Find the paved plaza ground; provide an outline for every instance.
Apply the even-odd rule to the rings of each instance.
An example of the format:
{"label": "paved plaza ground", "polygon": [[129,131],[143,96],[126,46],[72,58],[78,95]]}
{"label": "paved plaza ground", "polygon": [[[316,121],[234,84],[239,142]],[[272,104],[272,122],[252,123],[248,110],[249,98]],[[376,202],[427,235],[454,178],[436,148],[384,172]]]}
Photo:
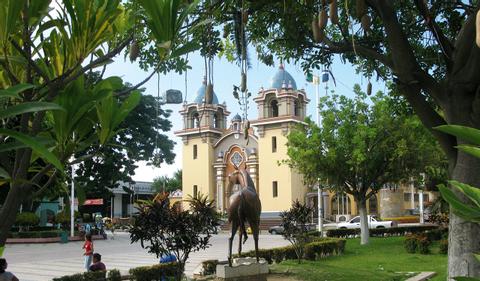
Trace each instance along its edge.
{"label": "paved plaza ground", "polygon": [[[8,270],[13,272],[22,281],[50,281],[52,278],[81,272],[83,271],[82,242],[71,242],[67,244],[50,243],[52,244],[29,244],[7,245],[4,255],[9,264]],[[106,265],[108,269],[116,268],[120,270],[124,273],[127,273],[129,268],[154,264],[159,261],[155,256],[149,254],[137,244],[130,244],[128,233],[115,233],[115,240],[104,240],[94,241],[95,251],[102,254],[102,260]],[[186,267],[186,273],[190,276],[195,268],[201,261],[209,259],[226,259],[228,248],[228,234],[220,234],[214,236],[211,241],[212,246],[206,250],[191,254],[189,261]],[[270,248],[284,246],[289,243],[279,235],[273,235],[265,234],[260,236],[259,244],[261,248]],[[244,247],[246,251],[254,249],[253,237],[250,236]],[[236,251],[238,243],[236,239],[234,243],[234,254]]]}

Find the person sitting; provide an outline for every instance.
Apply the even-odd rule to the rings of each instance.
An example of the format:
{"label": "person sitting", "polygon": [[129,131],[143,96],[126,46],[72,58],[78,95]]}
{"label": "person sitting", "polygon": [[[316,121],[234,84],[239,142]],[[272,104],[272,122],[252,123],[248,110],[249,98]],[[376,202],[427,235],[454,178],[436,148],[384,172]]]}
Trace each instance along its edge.
{"label": "person sitting", "polygon": [[6,259],[2,258],[0,258],[0,281],[19,281],[19,280],[15,275],[10,272],[7,272],[6,270],[8,265]]}
{"label": "person sitting", "polygon": [[100,271],[105,272],[106,272],[106,267],[104,263],[102,262],[101,261],[101,255],[98,253],[94,253],[93,256],[93,264],[90,266],[89,271],[96,272]]}

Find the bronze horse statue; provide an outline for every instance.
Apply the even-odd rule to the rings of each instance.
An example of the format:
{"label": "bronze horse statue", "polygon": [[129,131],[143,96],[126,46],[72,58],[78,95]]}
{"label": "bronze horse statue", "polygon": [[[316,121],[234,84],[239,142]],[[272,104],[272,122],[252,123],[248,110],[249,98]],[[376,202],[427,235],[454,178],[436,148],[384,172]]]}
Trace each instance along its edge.
{"label": "bronze horse statue", "polygon": [[240,185],[241,188],[229,197],[228,219],[231,224],[231,235],[229,239],[229,255],[228,257],[229,265],[232,266],[232,245],[235,234],[239,229],[239,246],[238,250],[240,256],[242,248],[242,236],[244,236],[243,243],[245,243],[248,237],[245,226],[246,221],[249,224],[253,234],[255,246],[255,250],[257,262],[259,261],[258,250],[258,244],[259,230],[261,207],[261,203],[255,188],[255,185],[249,174],[243,169],[237,169],[228,176],[229,185],[228,183],[229,191],[236,184]]}

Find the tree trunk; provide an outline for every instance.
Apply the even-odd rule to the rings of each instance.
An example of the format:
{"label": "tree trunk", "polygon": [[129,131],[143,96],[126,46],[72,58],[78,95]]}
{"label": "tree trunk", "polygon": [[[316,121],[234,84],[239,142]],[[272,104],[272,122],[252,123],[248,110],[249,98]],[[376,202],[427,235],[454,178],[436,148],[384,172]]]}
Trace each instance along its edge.
{"label": "tree trunk", "polygon": [[366,200],[357,200],[357,204],[359,211],[360,219],[361,239],[361,245],[365,245],[369,243],[369,237],[368,218],[366,204]]}
{"label": "tree trunk", "polygon": [[[449,231],[448,252],[448,275],[449,280],[454,280],[451,278],[458,276],[480,277],[480,262],[474,258],[473,253],[480,253],[480,243],[478,237],[480,233],[480,225],[477,223],[468,222],[457,216],[451,211],[450,214]],[[456,164],[452,176],[454,180],[475,186],[480,188],[480,160],[459,151]]]}
{"label": "tree trunk", "polygon": [[5,200],[4,204],[0,210],[0,247],[4,246],[9,232],[13,224],[15,223],[16,215],[18,211],[21,204],[22,200],[25,196],[22,186],[18,184],[13,184]]}

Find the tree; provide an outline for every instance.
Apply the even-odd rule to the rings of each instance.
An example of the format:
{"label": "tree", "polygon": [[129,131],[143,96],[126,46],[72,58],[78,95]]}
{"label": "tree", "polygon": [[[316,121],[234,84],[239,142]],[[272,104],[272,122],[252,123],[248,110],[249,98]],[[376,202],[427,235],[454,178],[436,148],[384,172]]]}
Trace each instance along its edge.
{"label": "tree", "polygon": [[[358,71],[370,79],[376,75],[378,79],[394,82],[394,86],[406,99],[424,124],[438,140],[449,161],[449,174],[453,179],[480,187],[480,160],[454,149],[462,140],[439,131],[434,131],[433,127],[448,124],[456,124],[476,128],[480,127],[479,99],[480,50],[475,43],[476,35],[475,18],[480,6],[480,1],[427,1],[419,0],[409,1],[359,0],[355,1],[343,0],[322,1],[314,0],[292,1],[275,1],[265,0],[240,2],[228,0],[222,1],[221,12],[215,14],[217,22],[225,25],[227,39],[234,37],[238,29],[233,28],[242,25],[242,11],[249,43],[253,44],[260,59],[268,64],[273,64],[273,54],[287,61],[300,62],[305,71],[310,72],[312,68],[319,69],[322,64],[328,66],[333,63],[335,56],[356,66]],[[480,246],[477,242],[477,235],[480,231],[480,224],[465,221],[452,213],[450,222],[449,255],[449,276],[480,276],[480,267],[471,253],[480,252]],[[318,25],[317,13],[321,14],[322,27]]]}
{"label": "tree", "polygon": [[79,165],[76,174],[75,180],[85,191],[87,198],[104,198],[107,202],[112,195],[110,190],[118,186],[120,181],[126,184],[133,183],[132,177],[137,167],[135,164],[138,161],[146,161],[150,164],[158,167],[164,162],[171,164],[175,156],[172,150],[175,143],[162,133],[171,129],[171,122],[167,119],[170,113],[159,108],[158,101],[152,96],[143,94],[138,105],[125,119],[119,126],[118,132],[107,146],[92,146],[82,152],[76,154],[76,157],[82,158],[87,155],[94,155],[94,157],[88,158]]}
{"label": "tree", "polygon": [[366,103],[366,94],[362,93],[358,85],[355,86],[356,97],[352,99],[342,96],[328,96],[321,99],[320,114],[322,118],[322,124],[321,129],[308,118],[305,126],[300,126],[298,130],[293,131],[288,135],[287,148],[287,153],[289,157],[285,162],[299,171],[309,182],[314,182],[318,179],[327,183],[327,188],[341,193],[345,192],[352,195],[359,211],[361,222],[361,244],[367,244],[369,235],[366,204],[368,199],[372,197],[387,183],[397,183],[412,176],[419,176],[427,164],[431,164],[437,151],[433,140],[429,134],[421,125],[417,118],[399,111],[394,100],[379,93],[372,98],[373,106]]}
{"label": "tree", "polygon": [[[78,1],[66,0],[59,2],[54,11],[49,13],[51,1],[3,0],[0,6],[0,17],[4,19],[0,25],[0,66],[0,117],[2,124],[0,131],[0,177],[8,186],[8,193],[0,210],[0,247],[5,244],[6,238],[22,202],[38,193],[44,192],[67,167],[75,163],[70,160],[72,155],[93,145],[105,146],[118,132],[117,128],[140,100],[140,94],[136,89],[140,87],[172,58],[181,56],[197,48],[196,43],[188,43],[185,38],[186,20],[199,1],[189,4],[179,0],[138,0],[138,5],[142,10],[141,15],[126,9],[119,0],[98,0]],[[125,90],[121,79],[117,77],[103,78],[91,88],[85,83],[85,74],[98,68],[105,68],[112,58],[121,53],[134,40],[134,29],[142,29],[149,34],[146,44],[151,45],[158,54],[159,59],[152,73],[142,82]],[[193,29],[198,22],[194,20],[187,26]],[[136,57],[132,51],[132,60]]]}
{"label": "tree", "polygon": [[205,196],[200,195],[195,198],[190,198],[188,202],[190,206],[189,210],[180,211],[174,206],[170,206],[168,197],[168,193],[160,193],[151,201],[143,201],[139,202],[137,208],[139,212],[135,217],[133,225],[129,230],[132,243],[136,242],[140,242],[142,247],[147,249],[149,253],[155,253],[157,258],[163,255],[168,255],[173,253],[176,257],[179,265],[176,280],[181,280],[185,265],[190,253],[208,248],[210,239],[217,230],[219,223],[219,216],[212,201]]}
{"label": "tree", "polygon": [[280,216],[282,220],[281,225],[284,229],[282,236],[291,243],[295,251],[299,263],[304,256],[304,252],[305,246],[310,241],[308,233],[308,224],[311,218],[312,212],[313,214],[313,209],[303,203],[302,205],[297,199],[292,205],[290,210],[282,212]]}
{"label": "tree", "polygon": [[170,192],[174,191],[178,189],[182,189],[182,170],[177,170],[171,178],[167,176],[163,176],[155,178],[153,182],[152,187],[158,192]]}

